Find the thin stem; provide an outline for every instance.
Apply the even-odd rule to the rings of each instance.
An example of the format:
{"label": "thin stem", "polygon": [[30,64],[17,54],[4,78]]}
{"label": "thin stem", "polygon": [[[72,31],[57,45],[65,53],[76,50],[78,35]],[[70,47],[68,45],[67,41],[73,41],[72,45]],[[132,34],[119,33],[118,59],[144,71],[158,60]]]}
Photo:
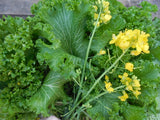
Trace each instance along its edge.
{"label": "thin stem", "polygon": [[98,82],[99,84],[99,82],[105,74],[109,72],[119,61],[120,59],[121,61],[121,59],[127,51],[128,50],[124,51],[121,55],[109,68],[103,73],[102,74],[95,82],[88,92],[87,93],[82,99],[83,100],[86,98],[95,87],[97,84]]}
{"label": "thin stem", "polygon": [[84,78],[86,66],[89,54],[89,53],[91,46],[94,35],[96,31],[98,22],[100,17],[101,11],[101,7],[100,10],[96,23],[96,24],[94,28],[90,39],[89,42],[86,54],[83,68],[81,80],[80,85],[76,99],[74,103],[78,103],[77,102],[81,93],[80,91],[81,91],[82,86]]}
{"label": "thin stem", "polygon": [[70,112],[71,114],[79,104],[88,96],[99,82],[105,74],[109,72],[121,59],[125,54],[126,53],[128,49],[124,51],[121,55],[120,57],[119,55],[119,57],[105,72],[104,70],[104,74],[103,72],[99,78],[98,78],[90,89],[84,97],[76,104],[75,105]]}
{"label": "thin stem", "polygon": [[[96,96],[88,101],[87,102],[87,103],[91,102],[96,99],[108,93],[108,91],[106,91]],[[120,86],[116,88],[113,90],[115,91],[124,87],[125,86]]]}
{"label": "thin stem", "polygon": [[[108,91],[106,91],[102,93],[87,101],[85,104],[89,103],[95,100],[96,99],[97,99],[102,96],[108,93]],[[78,112],[75,113],[73,117],[76,116],[76,113],[77,115],[80,110],[82,111],[84,108],[84,110],[87,109],[83,107],[85,106],[81,106],[78,111]],[[118,91],[116,90],[126,87],[124,85],[122,86],[120,86],[114,89],[114,91]]]}

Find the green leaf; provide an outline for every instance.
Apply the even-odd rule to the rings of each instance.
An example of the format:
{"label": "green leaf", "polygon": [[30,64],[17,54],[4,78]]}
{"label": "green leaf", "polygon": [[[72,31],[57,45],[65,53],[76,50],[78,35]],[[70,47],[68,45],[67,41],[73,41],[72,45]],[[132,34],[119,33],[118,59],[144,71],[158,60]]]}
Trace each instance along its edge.
{"label": "green leaf", "polygon": [[142,89],[141,91],[141,95],[138,97],[138,104],[141,104],[141,106],[148,106],[153,102],[154,102],[157,96],[157,89],[155,88],[145,87],[140,88]]}
{"label": "green leaf", "polygon": [[158,91],[158,95],[156,99],[157,105],[157,109],[159,112],[160,114],[160,86],[159,84]]}
{"label": "green leaf", "polygon": [[86,29],[85,31],[86,25],[87,27],[85,20],[86,22],[89,6],[90,5],[81,3],[77,9],[73,10],[69,10],[66,8],[64,2],[62,5],[58,4],[57,5],[57,6],[53,8],[49,8],[45,6],[41,8],[41,9],[38,14],[42,20],[46,23],[50,24],[52,26],[54,35],[55,35],[55,38],[60,40],[61,42],[61,48],[65,51],[72,55],[83,58],[85,57],[85,52],[87,48],[87,43],[88,41],[84,38]]}
{"label": "green leaf", "polygon": [[113,104],[119,101],[118,96],[118,94],[117,93],[113,93],[111,94],[107,94],[101,97],[94,102],[93,103],[92,107],[88,109],[87,110],[88,114],[92,117],[92,119],[96,120],[94,119],[103,120],[108,120],[109,118],[109,113],[112,109],[113,108]]}
{"label": "green leaf", "polygon": [[145,118],[145,112],[144,108],[142,108],[137,106],[129,105],[130,104],[122,106],[122,112],[123,110],[122,114],[125,118],[125,120],[144,120]]}
{"label": "green leaf", "polygon": [[154,5],[147,1],[142,1],[144,2],[140,2],[142,3],[140,4],[144,10],[151,12],[157,12],[158,10],[158,9],[157,5]]}
{"label": "green leaf", "polygon": [[160,47],[156,47],[156,48],[151,49],[151,55],[152,53],[154,57],[160,61]]}
{"label": "green leaf", "polygon": [[2,20],[1,18],[0,21],[0,39],[4,39],[6,35],[13,33],[16,33],[17,32],[19,27],[23,25],[24,21],[24,19],[19,17],[16,17],[14,18],[10,16],[5,17],[4,15]]}
{"label": "green leaf", "polygon": [[155,66],[153,63],[154,62],[144,61],[140,63],[140,66],[142,66],[142,69],[136,69],[134,70],[134,74],[141,80],[141,84],[144,85],[146,85],[150,87],[157,86],[157,83],[159,83],[158,77],[160,76],[160,73],[158,68],[156,64]]}
{"label": "green leaf", "polygon": [[[112,31],[119,31],[125,28],[125,26],[126,22],[124,18],[123,18],[119,15],[113,15],[111,20],[109,24],[105,25],[104,24],[104,29],[106,29]],[[103,26],[102,25],[102,27],[103,27]]]}
{"label": "green leaf", "polygon": [[37,114],[41,114],[40,113],[44,115],[45,116],[49,115],[48,114],[48,107],[50,103],[55,101],[56,100],[60,98],[65,98],[66,95],[65,94],[63,90],[63,85],[70,80],[65,76],[59,73],[56,73],[52,71],[51,70],[45,79],[44,82],[40,88],[37,93],[28,100],[28,104],[31,110],[37,113]]}

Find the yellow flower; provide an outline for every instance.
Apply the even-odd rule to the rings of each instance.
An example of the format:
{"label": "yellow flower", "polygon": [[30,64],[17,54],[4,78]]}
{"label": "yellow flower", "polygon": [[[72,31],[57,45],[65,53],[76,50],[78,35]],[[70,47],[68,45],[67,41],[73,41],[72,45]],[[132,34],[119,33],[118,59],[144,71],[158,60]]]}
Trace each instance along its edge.
{"label": "yellow flower", "polygon": [[101,18],[100,19],[105,23],[107,23],[112,17],[112,16],[107,14],[105,15],[101,14]]}
{"label": "yellow flower", "polygon": [[133,92],[133,93],[138,100],[138,96],[142,93],[137,90],[136,90],[134,91]]}
{"label": "yellow flower", "polygon": [[105,86],[106,90],[110,93],[114,91],[114,90],[111,86],[113,85],[109,82],[105,81]]}
{"label": "yellow flower", "polygon": [[131,50],[131,55],[136,56],[138,56],[141,52],[134,50],[132,52]]}
{"label": "yellow flower", "polygon": [[105,80],[108,81],[109,81],[109,78],[106,74],[105,76]]}
{"label": "yellow flower", "polygon": [[129,86],[126,86],[126,90],[133,91],[133,87],[131,85],[127,85]]}
{"label": "yellow flower", "polygon": [[106,54],[106,51],[101,49],[99,53],[99,55],[103,55]]}
{"label": "yellow flower", "polygon": [[119,96],[118,98],[122,101],[126,101],[126,98],[127,100],[129,96],[128,95],[124,90],[123,92],[123,96]]}
{"label": "yellow flower", "polygon": [[128,71],[133,72],[133,67],[135,66],[131,63],[126,63],[125,65],[125,69],[130,70]]}
{"label": "yellow flower", "polygon": [[[101,25],[99,24],[102,23],[106,24],[112,17],[110,14],[109,7],[109,2],[103,1],[102,4],[103,4],[103,8],[101,14],[100,13],[100,18],[98,22],[99,22],[97,26]],[[98,17],[98,14],[96,14],[98,13],[94,13],[94,19],[95,21]],[[95,12],[97,12],[98,8],[98,7],[94,5],[93,7],[95,10]],[[98,0],[99,1],[95,3],[100,4],[102,3],[100,2],[102,1]],[[94,24],[95,26],[95,23]]]}
{"label": "yellow flower", "polygon": [[[100,22],[98,22],[97,25],[98,28],[100,26]],[[94,25],[96,25],[96,22],[94,22]]]}
{"label": "yellow flower", "polygon": [[136,87],[140,87],[141,86],[139,82],[139,80],[133,80],[133,86]]}
{"label": "yellow flower", "polygon": [[95,5],[93,5],[93,7],[97,13],[98,7]]}
{"label": "yellow flower", "polygon": [[17,85],[20,85],[20,82],[18,82]]}
{"label": "yellow flower", "polygon": [[96,12],[94,15],[94,16],[95,21],[98,17],[98,14]]}
{"label": "yellow flower", "polygon": [[120,41],[119,44],[120,49],[125,50],[129,48],[130,46],[130,42],[128,41]]}
{"label": "yellow flower", "polygon": [[113,85],[109,82],[105,81],[105,85],[106,89],[112,86]]}
{"label": "yellow flower", "polygon": [[122,75],[117,76],[120,78],[125,79],[126,79],[127,76],[128,78],[128,73],[125,72],[122,77]]}
{"label": "yellow flower", "polygon": [[125,30],[125,32],[120,32],[117,36],[113,35],[112,38],[112,40],[108,43],[113,44],[114,44],[120,48],[120,49],[125,50],[131,47],[132,48],[136,49],[137,50],[132,50],[131,53],[131,55],[135,55],[136,56],[140,54],[142,52],[146,53],[150,53],[149,49],[148,38],[151,35],[144,33],[146,32],[141,31],[137,29],[133,30]]}
{"label": "yellow flower", "polygon": [[102,3],[104,8],[105,8],[109,6],[109,2],[103,1],[103,3]]}
{"label": "yellow flower", "polygon": [[110,87],[106,90],[110,93],[114,92],[114,89],[111,87]]}

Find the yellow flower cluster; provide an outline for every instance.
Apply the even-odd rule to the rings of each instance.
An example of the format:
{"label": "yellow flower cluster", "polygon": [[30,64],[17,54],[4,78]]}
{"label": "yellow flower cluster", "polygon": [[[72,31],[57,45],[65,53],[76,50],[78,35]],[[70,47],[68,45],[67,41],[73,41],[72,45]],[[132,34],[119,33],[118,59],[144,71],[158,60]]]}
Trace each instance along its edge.
{"label": "yellow flower cluster", "polygon": [[122,101],[126,101],[127,98],[128,100],[128,95],[125,91],[121,92],[123,93],[123,96],[119,96],[119,99]]}
{"label": "yellow flower cluster", "polygon": [[[100,18],[97,24],[97,27],[100,26],[101,23],[105,23],[105,24],[113,17],[110,15],[109,6],[109,2],[103,1],[102,4],[103,8],[102,12],[103,11],[100,15]],[[96,13],[94,13],[94,20],[97,20],[98,16],[97,10],[98,12],[98,8],[95,4],[93,7],[94,8]],[[98,2],[98,4],[101,4],[100,0]],[[94,26],[96,23],[97,22],[94,22]]]}
{"label": "yellow flower cluster", "polygon": [[109,78],[106,74],[105,78],[106,82],[105,80],[105,87],[106,89],[109,93],[114,92],[114,88],[113,90],[111,82],[109,82]]}
{"label": "yellow flower cluster", "polygon": [[131,47],[131,48],[136,49],[131,51],[131,55],[133,55],[137,56],[138,55],[142,53],[140,52],[149,53],[150,53],[149,49],[148,38],[150,35],[145,33],[146,32],[141,31],[137,29],[133,30],[127,30],[124,32],[120,32],[116,37],[115,34],[113,34],[112,39],[110,42],[110,44],[114,44],[120,48],[120,49],[125,50]]}
{"label": "yellow flower cluster", "polygon": [[135,97],[138,98],[138,96],[141,94],[140,89],[141,91],[140,85],[141,87],[140,82],[139,78],[138,80],[137,78],[134,74],[131,79],[129,76],[128,78],[128,73],[125,72],[123,75],[119,75],[119,79],[120,77],[121,79],[122,84],[126,86],[126,90],[131,91],[132,91]]}
{"label": "yellow flower cluster", "polygon": [[133,72],[134,65],[131,63],[126,63],[125,65],[125,69],[126,69],[131,72]]}

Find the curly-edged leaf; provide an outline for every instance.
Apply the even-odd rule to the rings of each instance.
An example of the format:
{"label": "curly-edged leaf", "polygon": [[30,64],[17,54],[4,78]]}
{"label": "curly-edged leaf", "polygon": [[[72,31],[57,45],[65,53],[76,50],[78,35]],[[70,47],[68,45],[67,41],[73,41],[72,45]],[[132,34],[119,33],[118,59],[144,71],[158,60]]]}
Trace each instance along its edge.
{"label": "curly-edged leaf", "polygon": [[46,44],[52,44],[52,48],[55,49],[60,47],[60,40],[56,39],[54,33],[52,29],[53,29],[52,26],[48,25],[50,24],[39,23],[41,22],[38,23],[33,27],[34,31],[34,35],[38,36],[39,38],[43,40]]}
{"label": "curly-edged leaf", "polygon": [[[47,65],[48,63],[50,69],[56,71],[62,72],[65,68],[67,73],[67,70],[69,75],[70,72],[71,74],[71,72],[74,68],[74,67],[81,66],[83,62],[83,59],[80,58],[69,54],[63,50],[59,48],[60,49],[55,49],[51,46],[53,45],[48,45],[43,42],[44,41],[38,40],[37,43],[37,45],[39,49],[39,54],[38,52],[37,57],[40,63],[44,62],[43,61],[47,62]],[[67,69],[68,69],[71,68],[71,71],[69,71]]]}
{"label": "curly-edged leaf", "polygon": [[1,107],[0,112],[0,119],[5,120],[12,120],[15,115],[15,114],[20,113],[26,112],[24,110],[24,109],[19,107],[14,104],[11,104],[7,99],[3,100],[5,99],[0,99],[0,109]]}
{"label": "curly-edged leaf", "polygon": [[124,116],[125,120],[144,120],[146,118],[145,113],[145,109],[137,106],[129,105],[130,104],[122,106],[122,115]]}
{"label": "curly-edged leaf", "polygon": [[6,35],[13,33],[16,33],[19,27],[23,25],[24,21],[24,19],[19,17],[16,17],[14,18],[10,16],[5,17],[4,15],[2,20],[1,18],[0,21],[0,39],[4,39]]}
{"label": "curly-edged leaf", "polygon": [[147,1],[144,1],[140,3],[140,4],[145,11],[153,12],[157,12],[158,10],[158,9],[157,5],[154,5]]}
{"label": "curly-edged leaf", "polygon": [[114,93],[110,94],[107,94],[101,97],[94,102],[93,103],[92,107],[88,109],[87,108],[87,113],[90,115],[93,120],[97,120],[95,119],[102,120],[108,120],[109,118],[109,113],[112,109],[113,108],[113,104],[119,101],[118,96],[120,94]]}
{"label": "curly-edged leaf", "polygon": [[31,110],[37,113],[37,114],[41,114],[40,113],[44,115],[45,116],[49,115],[48,114],[48,107],[50,103],[55,101],[57,99],[62,98],[60,99],[65,98],[66,95],[65,94],[63,90],[63,85],[71,79],[68,78],[64,75],[60,73],[56,73],[52,71],[51,70],[45,79],[42,85],[35,95],[34,95],[28,100],[28,104]]}

